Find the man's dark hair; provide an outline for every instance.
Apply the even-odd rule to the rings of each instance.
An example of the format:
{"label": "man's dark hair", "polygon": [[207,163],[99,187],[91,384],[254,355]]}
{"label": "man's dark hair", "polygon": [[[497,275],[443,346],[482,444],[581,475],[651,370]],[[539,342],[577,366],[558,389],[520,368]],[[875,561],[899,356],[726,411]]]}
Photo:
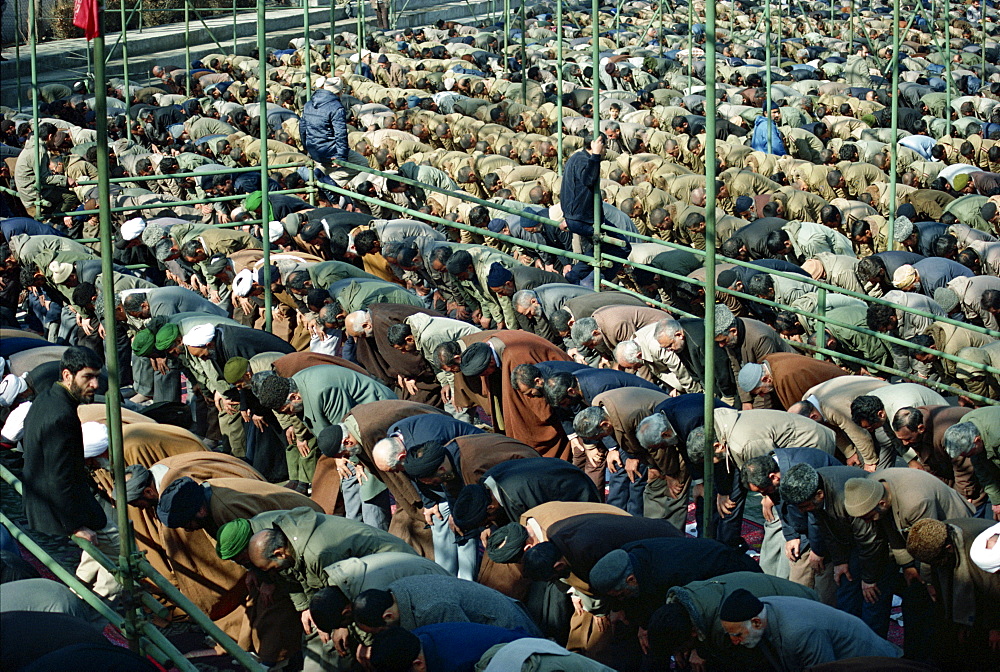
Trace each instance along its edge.
{"label": "man's dark hair", "polygon": [[881,259],[872,255],[863,258],[859,261],[856,272],[859,280],[863,283],[870,282],[874,282],[877,276],[886,272],[886,268],[884,263]]}
{"label": "man's dark hair", "polygon": [[747,293],[757,297],[763,297],[769,292],[774,289],[774,282],[770,275],[766,273],[757,273],[749,278],[745,285]]}
{"label": "man's dark hair", "polygon": [[561,553],[553,542],[542,542],[531,547],[524,554],[523,559],[524,573],[528,578],[538,581],[548,581],[555,577],[554,565],[561,557]]}
{"label": "man's dark hair", "polygon": [[955,256],[957,249],[957,238],[951,234],[943,234],[936,239],[933,244],[934,250],[934,256],[949,258]]}
{"label": "man's dark hair", "polygon": [[1000,309],[1000,290],[990,289],[984,291],[981,297],[980,302],[981,307],[988,310],[991,309],[995,310]]}
{"label": "man's dark hair", "polygon": [[359,256],[364,256],[372,252],[375,244],[379,241],[378,235],[376,231],[370,229],[359,232],[354,239],[354,243],[356,251]]}
{"label": "man's dark hair", "polygon": [[549,317],[549,321],[552,327],[556,332],[561,333],[569,331],[570,327],[569,323],[572,318],[571,314],[566,309],[559,309]]}
{"label": "man's dark hair", "polygon": [[750,459],[745,463],[740,471],[740,481],[744,488],[748,490],[750,485],[760,488],[770,482],[770,475],[779,472],[779,468],[772,455],[768,454],[766,455],[760,455]]}
{"label": "man's dark hair", "polygon": [[777,217],[779,212],[780,202],[772,200],[766,203],[761,209],[761,213],[763,217]]}
{"label": "man's dark hair", "polygon": [[345,618],[343,614],[344,608],[352,603],[338,586],[327,586],[316,592],[310,600],[310,612],[319,631],[328,633],[340,628],[346,627],[350,621],[349,617]]}
{"label": "man's dark hair", "polygon": [[912,432],[916,432],[919,425],[924,422],[923,413],[917,408],[908,406],[899,409],[891,420],[891,425],[894,432],[904,428]]}
{"label": "man's dark hair", "polygon": [[569,389],[575,387],[578,383],[576,377],[569,373],[565,372],[557,372],[546,379],[543,386],[543,391],[547,402],[554,407],[558,407],[563,400],[567,397]]}
{"label": "man's dark hair", "polygon": [[412,335],[412,329],[408,324],[400,322],[389,326],[387,330],[387,339],[391,346],[401,346],[405,342],[405,338]]}
{"label": "man's dark hair", "polygon": [[181,256],[186,260],[196,256],[198,254],[204,252],[203,244],[196,238],[184,243],[180,250]]}
{"label": "man's dark hair", "polygon": [[311,281],[311,280],[308,270],[300,269],[291,272],[286,278],[285,285],[290,289],[298,290],[305,289],[306,283]]}
{"label": "man's dark hair", "polygon": [[535,379],[542,377],[542,374],[538,367],[532,364],[522,364],[515,367],[511,373],[511,384],[516,390],[521,384],[530,387],[534,387]]}
{"label": "man's dark hair", "polygon": [[971,248],[965,248],[956,256],[956,261],[967,268],[976,272],[978,272],[981,261],[978,253]]}
{"label": "man's dark hair", "polygon": [[447,264],[454,252],[453,248],[444,245],[433,248],[426,262],[429,266],[435,262],[446,265]]}
{"label": "man's dark hair", "polygon": [[843,219],[840,210],[836,206],[830,205],[824,205],[820,211],[820,223],[827,224],[833,222],[839,223]]}
{"label": "man's dark hair", "polygon": [[769,254],[774,255],[778,254],[784,251],[790,240],[788,232],[783,230],[776,230],[769,233],[766,239],[766,246]]}
{"label": "man's dark hair", "polygon": [[446,263],[447,270],[451,275],[456,275],[467,271],[468,267],[473,264],[473,259],[470,253],[465,250],[459,250],[451,254]]}
{"label": "man's dark hair", "polygon": [[896,316],[895,308],[882,304],[873,304],[868,305],[866,320],[868,328],[877,332],[885,332],[889,330],[891,326],[891,319]]}
{"label": "man's dark hair", "polygon": [[394,601],[391,592],[377,589],[370,589],[364,591],[355,598],[352,607],[353,618],[359,624],[368,627],[381,627],[386,625],[383,615],[392,605]]}
{"label": "man's dark hair", "polygon": [[842,172],[838,170],[832,170],[828,172],[826,179],[827,183],[831,188],[837,186],[843,177]]}
{"label": "man's dark hair", "polygon": [[100,370],[103,366],[103,362],[97,353],[89,347],[83,346],[75,346],[67,349],[62,355],[60,362],[60,371],[67,370],[74,375],[86,368]]}
{"label": "man's dark hair", "polygon": [[778,333],[785,334],[804,333],[804,329],[796,314],[790,311],[782,311],[776,314],[774,328]]}
{"label": "man's dark hair", "polygon": [[372,641],[370,653],[370,661],[372,669],[382,672],[409,672],[412,668],[413,661],[418,657],[422,649],[420,639],[412,633],[400,627],[394,627],[376,634]]}
{"label": "man's dark hair", "polygon": [[683,226],[684,229],[689,230],[699,226],[705,222],[705,216],[696,212],[692,212],[684,219]]}
{"label": "man's dark hair", "polygon": [[870,395],[864,395],[853,400],[851,404],[851,414],[853,422],[860,425],[862,421],[872,424],[879,421],[878,412],[884,412],[885,408],[883,402],[880,398]]}
{"label": "man's dark hair", "polygon": [[852,241],[856,241],[871,231],[870,223],[862,219],[854,222],[851,226],[851,237]]}
{"label": "man's dark hair", "polygon": [[434,364],[441,365],[442,362],[451,363],[456,356],[460,356],[462,351],[461,347],[457,341],[448,341],[437,346],[433,352]]}
{"label": "man's dark hair", "polygon": [[92,304],[96,298],[97,294],[97,290],[95,284],[88,282],[83,282],[75,287],[72,294],[72,298],[74,305],[81,306],[88,306]]}

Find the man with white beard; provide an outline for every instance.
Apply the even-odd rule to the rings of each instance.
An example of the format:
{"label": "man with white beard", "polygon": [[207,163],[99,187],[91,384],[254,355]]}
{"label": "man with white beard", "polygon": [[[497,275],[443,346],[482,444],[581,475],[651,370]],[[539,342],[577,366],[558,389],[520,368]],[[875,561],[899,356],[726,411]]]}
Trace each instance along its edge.
{"label": "man with white beard", "polygon": [[745,589],[737,589],[724,599],[720,611],[720,620],[733,645],[759,649],[773,669],[782,672],[799,672],[817,665],[851,658],[879,656],[891,658],[901,658],[902,650],[875,634],[861,619],[818,602],[798,597],[771,596],[759,599]]}

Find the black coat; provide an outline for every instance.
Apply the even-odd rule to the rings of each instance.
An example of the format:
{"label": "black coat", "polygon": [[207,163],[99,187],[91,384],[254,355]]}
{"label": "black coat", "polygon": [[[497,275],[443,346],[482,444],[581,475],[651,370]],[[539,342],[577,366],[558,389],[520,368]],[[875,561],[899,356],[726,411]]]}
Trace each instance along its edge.
{"label": "black coat", "polygon": [[581,470],[565,460],[553,458],[538,457],[507,461],[489,469],[484,475],[483,480],[491,477],[500,493],[500,505],[507,517],[506,522],[517,522],[522,514],[528,510],[547,502],[558,501],[599,503],[601,499],[592,480]]}
{"label": "black coat", "polygon": [[212,358],[220,372],[232,357],[243,357],[249,360],[256,355],[266,352],[279,352],[287,355],[296,351],[286,340],[261,330],[239,326],[225,325],[216,328]]}
{"label": "black coat", "polygon": [[78,403],[62,384],[56,383],[36,397],[25,419],[23,440],[24,454],[23,502],[29,526],[35,530],[54,535],[69,535],[83,527],[99,530],[106,526],[107,519],[95,496],[96,485],[85,467],[81,424],[77,412]]}
{"label": "black coat", "polygon": [[683,538],[650,539],[627,544],[622,548],[629,554],[639,591],[633,596],[623,599],[626,615],[630,621],[646,628],[654,611],[664,604],[668,589],[738,571],[761,573],[760,565],[742,551],[712,539]]}
{"label": "black coat", "polygon": [[641,517],[627,517],[614,514],[592,513],[572,516],[551,525],[547,531],[548,540],[554,544],[566,559],[575,575],[585,581],[589,581],[590,570],[604,555],[629,543],[648,539],[683,536],[682,532],[666,520]]}

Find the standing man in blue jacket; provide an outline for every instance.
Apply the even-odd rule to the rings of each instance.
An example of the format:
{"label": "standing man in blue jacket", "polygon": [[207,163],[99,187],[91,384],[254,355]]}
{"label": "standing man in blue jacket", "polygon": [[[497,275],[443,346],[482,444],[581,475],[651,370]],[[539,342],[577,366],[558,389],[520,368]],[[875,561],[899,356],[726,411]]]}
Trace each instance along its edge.
{"label": "standing man in blue jacket", "polygon": [[[581,237],[581,253],[587,255],[593,255],[594,241],[595,208],[593,195],[600,182],[600,165],[606,149],[607,137],[602,133],[591,136],[588,148],[575,153],[566,161],[560,195],[560,200],[565,224],[561,227]],[[581,284],[591,271],[591,266],[578,261],[566,275],[568,281],[575,284]],[[619,265],[615,264],[601,273],[607,279],[613,279],[618,273]],[[631,249],[627,242],[624,248],[612,248],[615,255],[626,259]],[[603,220],[603,202],[596,213]]]}
{"label": "standing man in blue jacket", "polygon": [[362,156],[348,147],[347,112],[339,96],[343,89],[343,80],[339,77],[327,77],[319,76],[314,81],[314,92],[310,101],[305,105],[300,121],[300,131],[304,148],[309,156],[322,164],[328,176],[341,186],[351,179],[358,171],[344,166],[341,161],[366,166],[368,161]]}

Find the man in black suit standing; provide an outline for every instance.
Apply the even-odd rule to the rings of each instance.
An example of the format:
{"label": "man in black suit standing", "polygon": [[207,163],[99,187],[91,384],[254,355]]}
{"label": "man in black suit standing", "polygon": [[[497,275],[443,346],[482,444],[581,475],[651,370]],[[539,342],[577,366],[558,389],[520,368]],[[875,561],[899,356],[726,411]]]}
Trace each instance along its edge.
{"label": "man in black suit standing", "polygon": [[[68,535],[80,537],[98,545],[107,553],[117,554],[117,533],[95,496],[96,486],[85,464],[83,429],[76,408],[82,403],[92,402],[103,362],[94,351],[85,347],[71,347],[64,352],[60,362],[59,379],[36,397],[25,419],[23,440],[24,456],[23,501],[28,523],[35,530],[53,535]],[[85,553],[78,574],[85,579],[96,579],[92,560]]]}

